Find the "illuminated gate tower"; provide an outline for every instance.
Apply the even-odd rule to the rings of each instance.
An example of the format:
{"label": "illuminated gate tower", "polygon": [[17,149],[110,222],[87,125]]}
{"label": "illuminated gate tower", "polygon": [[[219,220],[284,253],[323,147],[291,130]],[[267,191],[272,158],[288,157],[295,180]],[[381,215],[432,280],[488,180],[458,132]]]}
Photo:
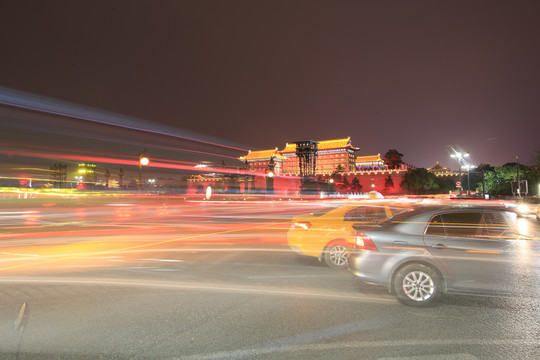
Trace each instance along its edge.
{"label": "illuminated gate tower", "polygon": [[296,149],[295,153],[297,157],[300,176],[307,177],[311,177],[315,176],[318,145],[317,141],[309,140],[304,141],[296,142]]}
{"label": "illuminated gate tower", "polygon": [[[351,145],[350,137],[348,138],[318,141],[317,144],[317,158],[315,170],[315,174],[319,175],[326,174],[330,174],[340,167],[346,172],[352,172],[356,171],[356,157],[355,152],[360,149]],[[287,143],[281,153],[285,158],[283,161],[283,173],[288,174],[300,175],[299,159],[296,154],[296,143]]]}

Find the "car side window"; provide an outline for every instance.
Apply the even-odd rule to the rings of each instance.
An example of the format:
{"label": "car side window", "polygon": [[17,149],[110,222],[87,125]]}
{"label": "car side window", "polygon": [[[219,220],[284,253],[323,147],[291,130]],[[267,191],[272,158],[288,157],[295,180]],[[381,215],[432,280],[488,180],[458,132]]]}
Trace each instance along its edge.
{"label": "car side window", "polygon": [[514,232],[507,222],[503,214],[501,213],[491,213],[487,212],[489,213],[484,213],[484,219],[485,227],[483,231],[482,236],[487,238],[494,239],[502,238],[508,236],[513,236]]}
{"label": "car side window", "polygon": [[450,213],[442,214],[441,217],[445,228],[446,236],[453,237],[477,237],[482,235],[484,229],[484,225],[481,212],[465,212],[461,213],[455,212],[457,213]]}
{"label": "car side window", "polygon": [[442,219],[440,215],[438,215],[433,217],[431,221],[429,222],[428,227],[426,231],[426,235],[441,236],[446,236],[444,226]]}

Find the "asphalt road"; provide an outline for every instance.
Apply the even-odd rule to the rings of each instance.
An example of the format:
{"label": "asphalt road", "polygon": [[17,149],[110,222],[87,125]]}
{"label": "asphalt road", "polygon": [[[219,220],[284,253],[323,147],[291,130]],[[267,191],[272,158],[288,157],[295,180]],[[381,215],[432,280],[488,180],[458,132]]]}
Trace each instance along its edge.
{"label": "asphalt road", "polygon": [[[0,359],[11,359],[322,359],[540,359],[540,285],[521,297],[473,296],[454,295],[444,297],[438,306],[426,309],[409,308],[400,304],[382,288],[357,282],[347,271],[338,272],[322,265],[315,259],[299,257],[287,249],[285,236],[291,216],[319,207],[318,203],[266,202],[189,202],[174,200],[35,200],[5,203],[0,212]],[[22,303],[27,308],[20,327],[15,329]],[[528,221],[531,231],[538,234],[539,230],[534,221]]]}

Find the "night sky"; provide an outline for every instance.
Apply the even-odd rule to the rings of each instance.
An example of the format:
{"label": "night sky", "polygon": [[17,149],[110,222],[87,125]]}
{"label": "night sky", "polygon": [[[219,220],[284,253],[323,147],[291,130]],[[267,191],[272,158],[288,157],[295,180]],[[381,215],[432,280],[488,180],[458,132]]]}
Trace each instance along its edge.
{"label": "night sky", "polygon": [[[536,1],[183,1],[0,1],[0,86],[140,119],[152,124],[171,126],[210,136],[247,149],[283,148],[286,142],[351,137],[352,144],[360,148],[356,155],[383,154],[392,147],[403,153],[405,162],[421,167],[430,167],[437,161],[456,170],[456,162],[449,157],[449,144],[469,152],[473,163],[499,165],[513,161],[516,155],[526,164],[540,145],[540,4]],[[0,135],[3,142],[21,129],[7,126],[15,118],[1,117],[4,128]],[[44,145],[59,144],[51,134],[33,142]],[[115,153],[113,145],[103,152]]]}

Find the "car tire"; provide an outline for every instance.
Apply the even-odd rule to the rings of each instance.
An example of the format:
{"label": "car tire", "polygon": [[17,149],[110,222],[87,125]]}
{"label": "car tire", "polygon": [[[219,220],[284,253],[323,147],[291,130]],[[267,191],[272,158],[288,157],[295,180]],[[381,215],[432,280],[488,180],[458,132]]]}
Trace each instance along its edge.
{"label": "car tire", "polygon": [[408,306],[417,307],[427,307],[433,305],[438,299],[441,293],[442,280],[438,273],[432,268],[423,264],[409,264],[398,270],[394,277],[393,284],[393,288],[398,299],[402,303]]}
{"label": "car tire", "polygon": [[348,265],[347,254],[348,256],[348,249],[346,245],[340,244],[334,244],[327,246],[324,250],[323,258],[326,264],[330,267],[334,269],[346,269]]}

